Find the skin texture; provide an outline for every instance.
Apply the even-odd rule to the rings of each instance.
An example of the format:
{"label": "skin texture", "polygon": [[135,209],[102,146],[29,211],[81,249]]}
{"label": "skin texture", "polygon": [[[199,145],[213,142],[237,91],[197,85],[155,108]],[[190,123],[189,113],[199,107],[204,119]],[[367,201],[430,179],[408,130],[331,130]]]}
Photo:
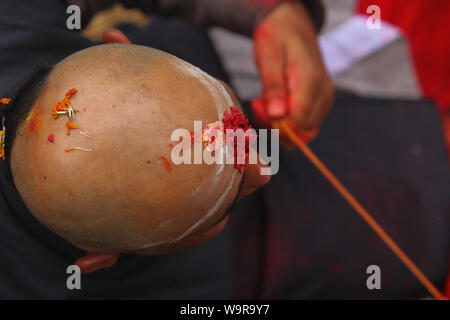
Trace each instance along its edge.
{"label": "skin texture", "polygon": [[[98,255],[89,261],[96,261],[100,268],[114,264],[119,253],[157,254],[170,252],[200,243],[220,232],[227,220],[219,220],[236,197],[242,176],[236,174],[233,165],[226,165],[217,180],[217,165],[173,165],[169,173],[160,157],[170,158],[170,134],[176,127],[193,130],[193,120],[202,120],[204,125],[219,120],[217,104],[227,104],[226,98],[215,100],[202,82],[182,70],[179,66],[187,63],[160,51],[142,46],[110,44],[93,47],[79,52],[67,58],[54,68],[31,111],[40,108],[42,117],[41,130],[27,135],[29,123],[23,120],[19,126],[12,150],[11,163],[14,181],[24,201],[34,216],[51,230],[76,246],[90,252],[107,254],[101,260]],[[68,137],[65,128],[66,117],[52,119],[51,109],[71,87],[79,90],[69,101],[79,111],[75,122],[92,136],[89,140],[74,129]],[[268,181],[268,177],[259,178],[259,165],[248,166],[248,177],[242,187],[242,196],[251,192]],[[64,149],[75,146],[90,148],[92,152],[74,151],[65,153]],[[205,214],[219,202],[221,203],[206,220]],[[238,108],[239,104],[230,89],[226,88]],[[201,219],[205,220],[186,234],[189,229]],[[97,270],[94,266],[87,264],[87,271]],[[54,143],[47,141],[50,134],[54,135]],[[218,201],[224,193],[223,202]]]}

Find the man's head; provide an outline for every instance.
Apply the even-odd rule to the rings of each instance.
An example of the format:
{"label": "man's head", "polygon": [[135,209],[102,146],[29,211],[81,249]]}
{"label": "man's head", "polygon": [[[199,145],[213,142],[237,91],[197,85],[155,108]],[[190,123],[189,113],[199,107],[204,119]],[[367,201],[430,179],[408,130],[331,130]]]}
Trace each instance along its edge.
{"label": "man's head", "polygon": [[[173,56],[148,47],[115,44],[97,46],[78,52],[56,65],[46,81],[29,114],[29,122],[25,119],[19,124],[11,156],[11,166],[15,183],[25,203],[36,218],[50,229],[76,246],[89,251],[102,252],[134,252],[157,253],[184,247],[195,235],[221,231],[216,227],[236,197],[242,177],[231,164],[170,165],[172,131],[178,128],[193,129],[194,120],[201,120],[204,125],[220,120],[225,110],[232,106],[239,107],[239,103],[229,88],[191,65]],[[76,115],[76,124],[82,128],[66,134],[67,116],[52,119],[52,108],[71,87],[78,91],[70,100],[71,105],[79,111]],[[81,147],[92,151],[63,151],[75,147]],[[47,140],[52,133],[54,142]],[[83,130],[90,138],[79,133]]]}

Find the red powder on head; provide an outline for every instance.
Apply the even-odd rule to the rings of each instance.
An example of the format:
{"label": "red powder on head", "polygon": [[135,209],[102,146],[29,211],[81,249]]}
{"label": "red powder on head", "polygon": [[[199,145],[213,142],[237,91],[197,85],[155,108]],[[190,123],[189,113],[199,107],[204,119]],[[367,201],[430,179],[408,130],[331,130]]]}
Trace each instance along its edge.
{"label": "red powder on head", "polygon": [[51,133],[48,137],[48,141],[53,143],[54,141],[54,135],[52,134]]}
{"label": "red powder on head", "polygon": [[[229,150],[233,150],[234,156],[234,165],[237,170],[242,174],[242,168],[248,164],[249,150],[250,145],[256,140],[257,136],[256,134],[251,134],[245,137],[245,146],[240,145],[240,143],[237,137],[226,138],[226,143]],[[231,106],[231,113],[232,114],[228,115],[228,110],[224,110],[224,117],[222,121],[224,125],[225,134],[227,129],[238,130],[236,129],[241,129],[245,132],[253,127],[249,123],[248,119],[237,109]],[[237,151],[241,148],[245,148],[245,161],[243,164],[239,164],[237,160],[238,153]]]}
{"label": "red powder on head", "polygon": [[159,158],[163,161],[164,167],[167,172],[171,172],[172,168],[172,167],[169,161],[163,156],[162,156]]}
{"label": "red powder on head", "polygon": [[251,125],[249,125],[249,122],[242,113],[239,112],[239,110],[231,106],[231,113],[232,114],[228,115],[228,110],[224,110],[224,119],[223,117],[222,121],[224,124],[224,129],[242,129],[245,131],[250,128],[251,128]]}
{"label": "red powder on head", "polygon": [[28,123],[28,127],[27,134],[40,132],[39,131],[41,130],[42,122],[41,110],[40,107],[37,108],[31,112],[27,118]]}
{"label": "red powder on head", "polygon": [[33,132],[37,130],[38,126],[38,120],[37,118],[33,118],[30,122],[28,128],[29,128],[29,132]]}

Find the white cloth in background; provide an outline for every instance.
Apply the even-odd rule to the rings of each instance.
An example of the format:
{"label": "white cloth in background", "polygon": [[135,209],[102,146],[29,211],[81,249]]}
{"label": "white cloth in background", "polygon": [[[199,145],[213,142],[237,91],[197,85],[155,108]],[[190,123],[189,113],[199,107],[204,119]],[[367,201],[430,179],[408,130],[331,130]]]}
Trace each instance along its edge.
{"label": "white cloth in background", "polygon": [[[324,4],[327,11],[326,23],[319,38],[320,45],[325,64],[327,66],[337,88],[346,90],[363,96],[399,99],[420,99],[422,95],[414,69],[408,46],[407,39],[403,37],[400,30],[383,21],[381,30],[368,30],[365,21],[365,17],[353,15],[354,9],[354,0],[325,0]],[[253,51],[251,39],[217,28],[210,30],[211,37],[230,77],[231,82],[241,100],[248,101],[260,95],[261,87],[259,76],[253,58]]]}

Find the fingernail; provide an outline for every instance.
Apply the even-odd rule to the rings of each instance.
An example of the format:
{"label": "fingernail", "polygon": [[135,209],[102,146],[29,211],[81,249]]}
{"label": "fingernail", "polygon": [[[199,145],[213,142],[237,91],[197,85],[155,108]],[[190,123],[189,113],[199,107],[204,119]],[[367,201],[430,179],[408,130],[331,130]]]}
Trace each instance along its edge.
{"label": "fingernail", "polygon": [[286,107],[284,102],[280,100],[273,100],[269,102],[267,110],[269,116],[271,117],[275,117],[275,118],[284,116],[286,111]]}

